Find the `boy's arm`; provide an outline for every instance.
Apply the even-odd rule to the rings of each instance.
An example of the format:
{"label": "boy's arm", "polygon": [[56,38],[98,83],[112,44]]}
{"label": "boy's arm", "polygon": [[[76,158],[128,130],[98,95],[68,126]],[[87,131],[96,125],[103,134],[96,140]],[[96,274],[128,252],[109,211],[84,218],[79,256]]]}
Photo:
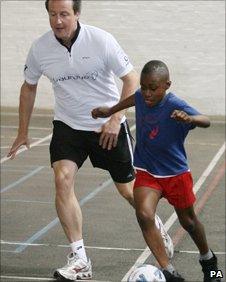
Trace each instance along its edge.
{"label": "boy's arm", "polygon": [[196,126],[205,128],[210,126],[210,121],[208,117],[204,115],[189,115],[185,112],[180,110],[174,110],[172,114],[171,113],[171,118],[176,119],[174,120],[187,123],[191,123],[195,125]]}
{"label": "boy's arm", "polygon": [[92,117],[95,119],[99,118],[97,117],[105,118],[110,116],[117,112],[121,111],[127,108],[131,107],[135,105],[135,93],[127,98],[123,100],[122,100],[114,106],[110,108],[108,107],[99,107],[92,110]]}

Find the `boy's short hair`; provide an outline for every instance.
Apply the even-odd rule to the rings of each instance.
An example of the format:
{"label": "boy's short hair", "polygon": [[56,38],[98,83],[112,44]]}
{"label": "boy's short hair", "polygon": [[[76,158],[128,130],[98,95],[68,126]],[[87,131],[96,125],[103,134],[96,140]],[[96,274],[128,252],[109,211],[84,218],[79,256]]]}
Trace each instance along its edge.
{"label": "boy's short hair", "polygon": [[[73,4],[73,7],[74,13],[81,13],[81,4],[82,0],[71,0]],[[46,0],[45,3],[46,10],[49,11],[48,4],[49,4],[49,0]]]}
{"label": "boy's short hair", "polygon": [[144,66],[141,72],[141,74],[158,74],[167,75],[169,78],[169,71],[167,65],[163,62],[159,60],[152,60],[148,62],[144,65]]}

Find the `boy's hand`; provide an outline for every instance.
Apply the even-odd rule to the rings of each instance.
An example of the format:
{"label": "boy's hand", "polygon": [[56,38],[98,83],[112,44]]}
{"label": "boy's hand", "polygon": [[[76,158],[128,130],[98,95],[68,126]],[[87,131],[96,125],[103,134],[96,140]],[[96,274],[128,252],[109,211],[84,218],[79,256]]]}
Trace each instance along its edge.
{"label": "boy's hand", "polygon": [[91,113],[93,118],[96,119],[99,117],[101,118],[105,118],[110,116],[111,115],[110,108],[108,107],[100,107],[93,109]]}
{"label": "boy's hand", "polygon": [[175,119],[176,121],[188,123],[192,123],[193,119],[191,115],[190,117],[186,112],[178,110],[174,110],[172,114],[171,113],[171,118]]}

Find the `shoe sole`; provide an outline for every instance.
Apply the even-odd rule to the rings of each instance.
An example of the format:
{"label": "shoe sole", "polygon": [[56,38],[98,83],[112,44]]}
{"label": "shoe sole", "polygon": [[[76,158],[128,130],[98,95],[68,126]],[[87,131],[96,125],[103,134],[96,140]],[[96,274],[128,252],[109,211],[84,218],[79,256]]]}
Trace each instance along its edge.
{"label": "shoe sole", "polygon": [[63,282],[70,281],[74,281],[72,280],[67,279],[60,274],[61,273],[55,272],[54,275],[53,275],[57,282],[58,281],[65,281]]}
{"label": "shoe sole", "polygon": [[92,279],[92,275],[90,274],[86,274],[82,273],[84,274],[81,273],[81,277],[79,273],[76,278],[77,279],[70,279],[66,278],[61,274],[57,271],[55,271],[53,275],[54,278],[58,281],[73,281],[84,280],[88,280]]}

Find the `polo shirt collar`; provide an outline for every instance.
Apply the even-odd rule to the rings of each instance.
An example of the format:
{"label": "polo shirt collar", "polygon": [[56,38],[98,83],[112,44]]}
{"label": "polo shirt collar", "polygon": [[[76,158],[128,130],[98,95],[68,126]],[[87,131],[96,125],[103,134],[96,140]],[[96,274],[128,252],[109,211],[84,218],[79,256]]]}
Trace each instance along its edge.
{"label": "polo shirt collar", "polygon": [[73,37],[71,40],[71,44],[70,48],[69,48],[63,44],[63,43],[62,39],[58,38],[55,36],[58,42],[65,47],[70,51],[71,48],[74,43],[78,37],[78,36],[80,32],[81,27],[79,22],[77,22],[77,28]]}

